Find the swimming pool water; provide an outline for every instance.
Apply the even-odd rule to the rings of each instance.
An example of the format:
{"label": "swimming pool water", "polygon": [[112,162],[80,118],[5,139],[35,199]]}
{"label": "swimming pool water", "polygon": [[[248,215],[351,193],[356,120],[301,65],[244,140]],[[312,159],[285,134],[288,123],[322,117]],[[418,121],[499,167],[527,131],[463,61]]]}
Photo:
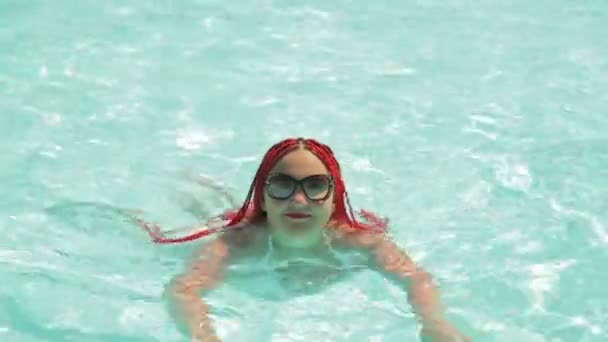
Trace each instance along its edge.
{"label": "swimming pool water", "polygon": [[[226,207],[213,195],[178,179],[185,170],[206,174],[225,183],[242,200],[263,152],[273,143],[287,136],[312,136],[332,146],[341,162],[353,205],[389,216],[391,235],[439,282],[449,318],[476,341],[605,341],[608,336],[608,226],[608,58],[608,7],[604,1],[411,1],[251,1],[229,2],[208,0],[102,1],[89,0],[56,2],[3,0],[0,4],[0,179],[3,185],[0,206],[0,341],[183,341],[168,315],[161,294],[166,282],[183,267],[183,261],[197,245],[157,246],[105,205],[143,210],[145,217],[171,227],[196,221],[183,207],[195,197],[206,204],[209,213]],[[281,289],[268,278],[254,277],[228,281],[209,297],[219,333],[227,341],[414,341],[417,329],[402,291],[378,275],[364,270],[313,293],[279,297]]]}

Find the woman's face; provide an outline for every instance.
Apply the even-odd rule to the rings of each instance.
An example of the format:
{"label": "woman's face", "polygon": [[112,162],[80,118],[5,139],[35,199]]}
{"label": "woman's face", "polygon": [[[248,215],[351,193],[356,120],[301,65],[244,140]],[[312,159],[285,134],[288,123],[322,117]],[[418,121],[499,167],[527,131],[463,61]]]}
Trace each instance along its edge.
{"label": "woman's face", "polygon": [[334,197],[333,183],[326,167],[313,153],[306,149],[300,148],[289,153],[279,160],[270,172],[266,182],[262,205],[262,209],[266,211],[268,224],[274,236],[279,238],[281,243],[293,247],[305,247],[313,244],[321,239],[326,225],[334,209],[333,201]]}

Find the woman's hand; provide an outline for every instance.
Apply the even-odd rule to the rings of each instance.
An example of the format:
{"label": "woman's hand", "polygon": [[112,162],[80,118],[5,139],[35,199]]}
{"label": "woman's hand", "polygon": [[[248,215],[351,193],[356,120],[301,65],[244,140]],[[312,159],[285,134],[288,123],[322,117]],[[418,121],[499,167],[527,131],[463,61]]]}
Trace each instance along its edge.
{"label": "woman's hand", "polygon": [[220,341],[214,332],[212,321],[209,315],[210,307],[201,297],[201,292],[205,293],[215,287],[221,279],[230,250],[221,237],[203,245],[200,250],[189,263],[188,267],[184,272],[173,278],[166,288],[166,293],[171,315],[175,320],[179,327],[183,327],[190,337],[190,341],[195,342]]}
{"label": "woman's hand", "polygon": [[377,268],[384,274],[394,276],[406,287],[409,301],[422,324],[421,339],[425,342],[470,342],[471,339],[463,335],[443,317],[443,310],[439,296],[439,292],[430,274],[415,264],[405,251],[399,248],[395,242],[383,234],[352,232],[335,236],[336,238],[347,243],[348,245],[365,248],[371,251],[375,260],[371,267]]}
{"label": "woman's hand", "polygon": [[438,322],[428,323],[423,323],[421,334],[422,341],[427,342],[471,342],[470,338],[465,336],[447,321],[443,320]]}

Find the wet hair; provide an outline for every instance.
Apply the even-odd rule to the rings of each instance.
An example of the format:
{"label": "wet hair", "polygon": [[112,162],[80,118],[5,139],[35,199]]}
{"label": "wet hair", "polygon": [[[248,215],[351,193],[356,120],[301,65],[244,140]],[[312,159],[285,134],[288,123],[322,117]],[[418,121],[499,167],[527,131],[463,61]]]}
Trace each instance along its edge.
{"label": "wet hair", "polygon": [[340,166],[330,147],[314,139],[298,138],[288,138],[275,144],[267,150],[258,168],[242,206],[236,211],[229,210],[224,213],[224,217],[228,222],[224,227],[207,229],[181,238],[170,239],[162,237],[154,242],[163,243],[170,243],[191,241],[211,234],[219,230],[239,226],[243,223],[254,224],[264,219],[266,215],[262,208],[263,194],[265,181],[269,173],[283,156],[297,149],[302,148],[309,150],[324,164],[334,181],[334,209],[327,226],[330,228],[348,231],[360,231],[380,233],[385,231],[388,223],[388,219],[382,219],[372,212],[365,210],[359,210],[358,215],[366,221],[364,222],[357,220],[353,211],[342,176]]}

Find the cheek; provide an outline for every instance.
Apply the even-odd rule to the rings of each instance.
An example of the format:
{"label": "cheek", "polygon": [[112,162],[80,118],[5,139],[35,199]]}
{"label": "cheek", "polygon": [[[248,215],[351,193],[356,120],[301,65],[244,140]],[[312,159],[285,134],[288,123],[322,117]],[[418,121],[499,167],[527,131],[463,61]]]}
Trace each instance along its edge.
{"label": "cheek", "polygon": [[275,215],[275,213],[279,212],[283,209],[281,208],[282,202],[274,200],[265,196],[262,202],[262,208],[267,214],[267,215],[271,216]]}
{"label": "cheek", "polygon": [[334,208],[334,204],[332,199],[330,199],[326,201],[317,205],[317,210],[320,215],[325,216],[329,218],[333,212]]}

